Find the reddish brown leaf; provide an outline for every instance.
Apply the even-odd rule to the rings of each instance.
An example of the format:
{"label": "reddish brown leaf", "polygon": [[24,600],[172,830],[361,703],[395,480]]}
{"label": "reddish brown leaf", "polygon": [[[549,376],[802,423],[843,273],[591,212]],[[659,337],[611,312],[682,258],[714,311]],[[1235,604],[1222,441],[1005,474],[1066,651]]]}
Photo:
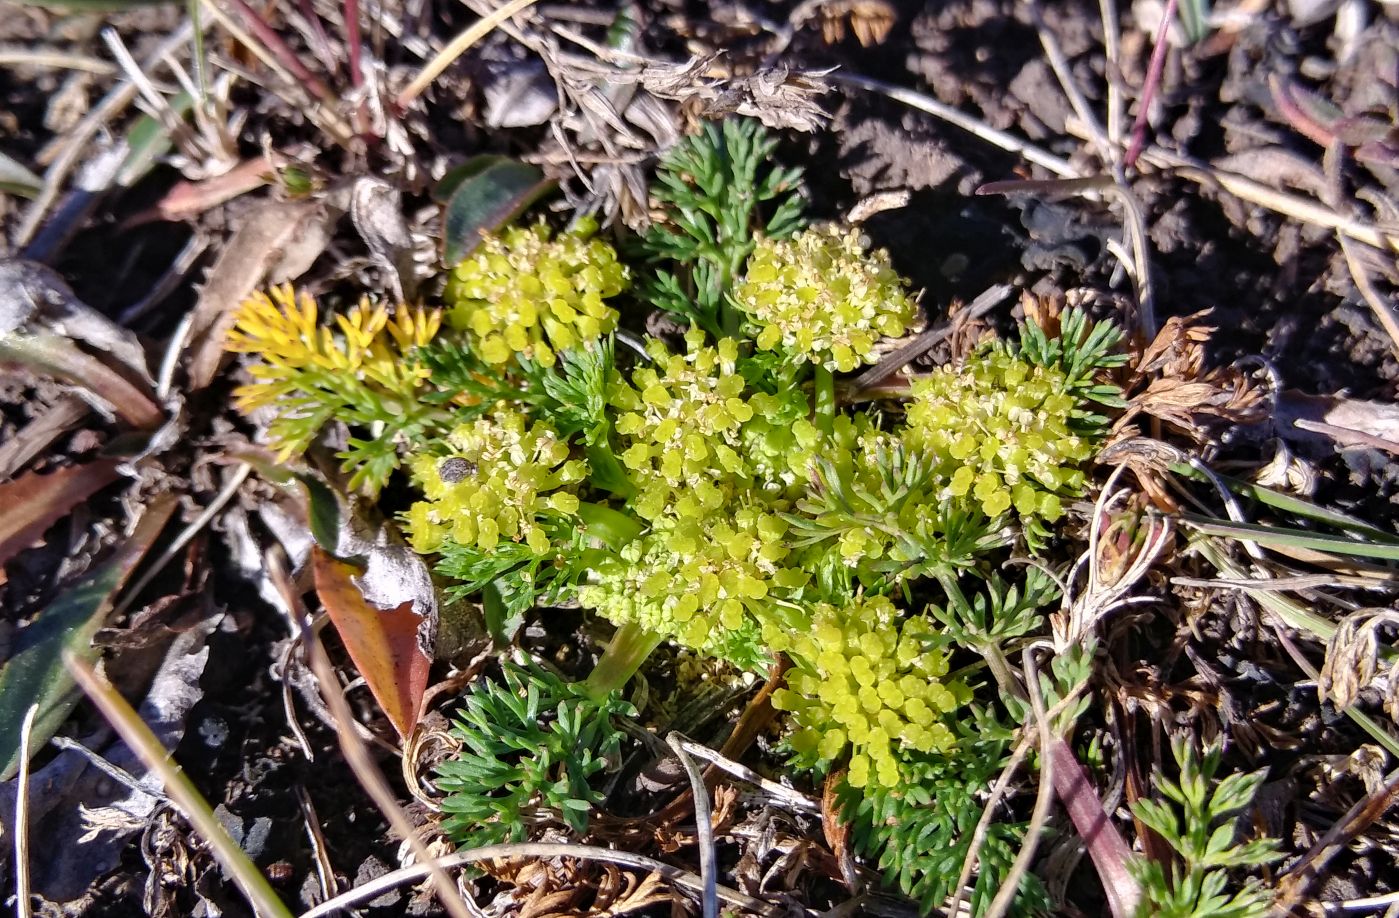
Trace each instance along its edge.
{"label": "reddish brown leaf", "polygon": [[401,736],[406,738],[416,724],[431,661],[419,644],[419,626],[424,620],[415,610],[412,598],[392,609],[378,609],[367,601],[353,579],[361,573],[355,566],[338,560],[316,545],[312,551],[314,576],[317,592],[351,657],[377,701]]}
{"label": "reddish brown leaf", "polygon": [[68,514],[70,510],[116,478],[117,459],[102,459],[81,465],[70,466],[48,474],[27,473],[0,485],[0,506],[6,509],[0,516],[0,565],[31,545],[54,523]]}
{"label": "reddish brown leaf", "polygon": [[177,221],[196,217],[232,199],[268,184],[286,161],[281,155],[273,154],[269,157],[261,157],[241,163],[222,175],[196,182],[178,181],[154,207],[125,221],[124,226],[129,227],[156,220]]}

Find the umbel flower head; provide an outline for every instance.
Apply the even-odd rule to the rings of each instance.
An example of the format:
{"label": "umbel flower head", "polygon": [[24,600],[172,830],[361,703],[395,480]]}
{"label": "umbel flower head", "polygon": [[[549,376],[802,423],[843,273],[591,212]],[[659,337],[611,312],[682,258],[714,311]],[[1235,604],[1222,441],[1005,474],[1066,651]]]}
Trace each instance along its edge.
{"label": "umbel flower head", "polygon": [[512,227],[484,238],[479,247],[453,270],[444,295],[451,307],[447,316],[453,327],[470,332],[476,352],[490,364],[506,364],[517,354],[546,366],[553,366],[557,351],[593,342],[616,327],[618,313],[603,302],[624,290],[630,281],[627,268],[619,263],[613,246],[593,237],[597,225],[592,220],[581,220],[573,229],[552,238],[543,222],[527,227]]}
{"label": "umbel flower head", "polygon": [[788,239],[761,239],[749,261],[747,275],[734,291],[735,301],[757,328],[756,343],[759,349],[781,351],[797,361],[817,364],[833,371],[848,372],[872,360],[874,345],[881,337],[900,337],[915,320],[918,308],[904,292],[902,283],[883,249],[867,250],[859,231],[827,226],[800,232]]}
{"label": "umbel flower head", "polygon": [[571,515],[577,511],[580,502],[570,488],[587,475],[584,462],[570,459],[568,443],[544,422],[528,423],[520,413],[506,410],[459,427],[446,438],[452,451],[445,455],[422,455],[411,461],[412,473],[427,499],[413,504],[406,517],[413,550],[423,553],[438,552],[447,540],[489,552],[502,540],[527,543],[539,555],[549,548],[549,539],[538,519],[543,512]]}
{"label": "umbel flower head", "polygon": [[773,707],[792,713],[796,728],[789,741],[800,765],[809,766],[833,760],[850,750],[848,781],[851,786],[896,787],[900,779],[900,757],[912,752],[940,752],[950,749],[956,741],[943,716],[966,701],[968,692],[960,684],[942,682],[948,671],[946,655],[930,646],[934,633],[929,619],[917,615],[903,620],[887,596],[858,597],[843,609],[822,603],[811,610],[807,627],[764,628],[764,637],[774,650],[787,651],[794,664],[787,676],[788,687],[773,693]]}
{"label": "umbel flower head", "polygon": [[746,506],[730,512],[668,518],[595,568],[593,581],[579,589],[578,601],[618,625],[636,624],[692,648],[751,669],[768,660],[759,640],[757,618],[764,614],[771,599],[804,585],[808,575],[784,565],[790,549],[784,538],[788,525],[778,516],[759,506]]}
{"label": "umbel flower head", "polygon": [[[703,345],[703,332],[694,329],[686,336],[687,354],[671,354],[659,340],[647,346],[655,365],[639,367],[632,376],[632,384],[616,386],[608,399],[619,412],[614,425],[623,445],[620,457],[641,492],[633,503],[644,518],[655,519],[668,507],[694,505],[690,516],[719,507],[726,495],[717,482],[743,475],[746,471],[737,447],[742,425],[753,417],[753,410],[744,397],[745,380],[736,370],[738,347],[734,339],[721,339],[714,348]],[[677,494],[677,489],[687,489],[686,495]]]}
{"label": "umbel flower head", "polygon": [[1078,401],[1068,390],[1067,379],[1060,368],[1034,365],[998,346],[974,356],[959,368],[943,367],[912,384],[904,441],[911,447],[937,458],[951,497],[974,499],[992,519],[1012,509],[1027,523],[1037,520],[1052,522],[1063,516],[1061,497],[1081,494],[1086,482],[1080,465],[1090,458],[1097,444],[1071,427]]}

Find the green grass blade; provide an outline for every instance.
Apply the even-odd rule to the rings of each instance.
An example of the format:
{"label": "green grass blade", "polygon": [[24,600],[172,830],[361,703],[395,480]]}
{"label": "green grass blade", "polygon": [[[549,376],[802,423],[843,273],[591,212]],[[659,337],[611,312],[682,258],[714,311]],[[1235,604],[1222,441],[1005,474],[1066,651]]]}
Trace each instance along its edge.
{"label": "green grass blade", "polygon": [[1370,558],[1399,561],[1399,545],[1359,541],[1341,536],[1317,533],[1280,526],[1225,521],[1187,512],[1179,515],[1183,522],[1191,528],[1203,534],[1243,541],[1252,541],[1266,547],[1302,549],[1349,557]]}

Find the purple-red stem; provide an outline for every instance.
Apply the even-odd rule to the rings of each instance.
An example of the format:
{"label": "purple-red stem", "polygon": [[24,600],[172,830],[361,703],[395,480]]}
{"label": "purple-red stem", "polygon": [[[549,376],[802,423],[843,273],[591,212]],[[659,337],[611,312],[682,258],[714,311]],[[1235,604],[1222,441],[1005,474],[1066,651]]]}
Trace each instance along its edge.
{"label": "purple-red stem", "polygon": [[1150,106],[1160,82],[1168,46],[1168,30],[1174,18],[1177,6],[1177,0],[1167,0],[1165,8],[1157,32],[1147,75],[1139,102],[1139,108],[1133,125],[1130,145],[1124,160],[1124,167],[1132,168],[1145,146],[1147,123]]}
{"label": "purple-red stem", "polygon": [[1131,850],[1108,816],[1087,774],[1066,742],[1056,735],[1045,752],[1052,760],[1052,776],[1054,787],[1090,856],[1102,883],[1113,918],[1133,918],[1141,897],[1140,887],[1128,869],[1128,862],[1132,856]]}
{"label": "purple-red stem", "polygon": [[351,84],[357,88],[362,84],[361,53],[361,32],[358,0],[344,0],[343,11]]}
{"label": "purple-red stem", "polygon": [[321,101],[328,105],[335,105],[336,99],[323,82],[312,74],[281,37],[256,10],[243,0],[228,0],[237,11],[247,26],[288,71]]}

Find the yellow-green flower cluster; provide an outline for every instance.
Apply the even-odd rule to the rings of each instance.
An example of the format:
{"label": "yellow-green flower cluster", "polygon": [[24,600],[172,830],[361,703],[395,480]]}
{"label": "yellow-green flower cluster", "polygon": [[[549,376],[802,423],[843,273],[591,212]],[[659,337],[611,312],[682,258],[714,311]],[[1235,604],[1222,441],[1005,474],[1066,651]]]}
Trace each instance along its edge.
{"label": "yellow-green flower cluster", "polygon": [[934,633],[930,622],[920,615],[903,620],[887,596],[863,597],[840,609],[823,603],[811,610],[807,627],[765,627],[763,636],[772,648],[788,652],[794,664],[787,677],[788,687],[773,694],[773,707],[791,712],[796,729],[789,742],[805,765],[837,759],[849,748],[848,782],[853,786],[897,786],[900,779],[900,758],[912,752],[942,752],[951,748],[956,740],[944,717],[969,699],[964,685],[943,681],[949,671],[945,654],[929,645]]}
{"label": "yellow-green flower cluster", "polygon": [[545,224],[511,228],[485,238],[473,253],[454,269],[444,294],[451,307],[447,318],[454,327],[471,333],[476,352],[490,364],[505,364],[518,354],[550,367],[558,351],[593,342],[616,327],[618,313],[603,302],[627,288],[630,276],[610,244],[593,237],[597,224],[586,220],[552,240]]}
{"label": "yellow-green flower cluster", "polygon": [[[624,547],[617,558],[603,563],[594,572],[594,581],[579,590],[579,601],[618,625],[634,623],[702,652],[719,653],[735,632],[752,631],[774,595],[800,588],[807,581],[804,572],[783,566],[790,550],[785,539],[787,524],[778,516],[758,507],[742,507],[732,514],[668,517],[657,524],[648,534]],[[753,645],[752,634],[744,642]]]}
{"label": "yellow-green flower cluster", "polygon": [[1062,370],[1033,365],[999,347],[972,357],[961,368],[942,368],[913,384],[904,438],[911,448],[926,450],[939,459],[947,482],[946,493],[955,499],[969,496],[993,519],[1013,508],[1022,518],[1053,522],[1063,515],[1061,497],[1082,493],[1086,479],[1079,465],[1091,457],[1096,443],[1074,432],[1070,423],[1078,402],[1068,391]]}
{"label": "yellow-green flower cluster", "polygon": [[735,368],[739,348],[733,339],[721,339],[715,348],[703,345],[703,332],[693,331],[687,335],[687,354],[669,353],[661,342],[653,340],[647,347],[654,365],[636,369],[630,385],[615,386],[608,399],[619,412],[614,425],[621,441],[620,459],[634,478],[640,492],[633,505],[644,518],[655,521],[668,507],[683,515],[697,515],[719,508],[730,495],[722,486],[725,479],[747,473],[737,448],[741,428],[754,414],[744,395],[745,381]]}
{"label": "yellow-green flower cluster", "polygon": [[518,412],[503,411],[457,428],[446,439],[451,451],[443,455],[422,455],[412,460],[413,477],[427,499],[413,504],[406,516],[411,544],[418,553],[437,553],[448,539],[489,552],[501,541],[523,542],[540,555],[549,548],[549,539],[537,519],[544,510],[573,515],[580,504],[573,487],[587,476],[585,462],[569,458],[570,446],[542,421],[531,424]]}
{"label": "yellow-green flower cluster", "polygon": [[788,239],[760,241],[749,261],[746,277],[735,287],[735,301],[757,327],[756,346],[762,350],[780,350],[799,362],[811,362],[833,371],[848,372],[872,360],[874,345],[882,337],[900,337],[915,320],[917,307],[905,293],[902,282],[883,249],[867,250],[858,230],[844,230],[832,225],[799,233]]}

